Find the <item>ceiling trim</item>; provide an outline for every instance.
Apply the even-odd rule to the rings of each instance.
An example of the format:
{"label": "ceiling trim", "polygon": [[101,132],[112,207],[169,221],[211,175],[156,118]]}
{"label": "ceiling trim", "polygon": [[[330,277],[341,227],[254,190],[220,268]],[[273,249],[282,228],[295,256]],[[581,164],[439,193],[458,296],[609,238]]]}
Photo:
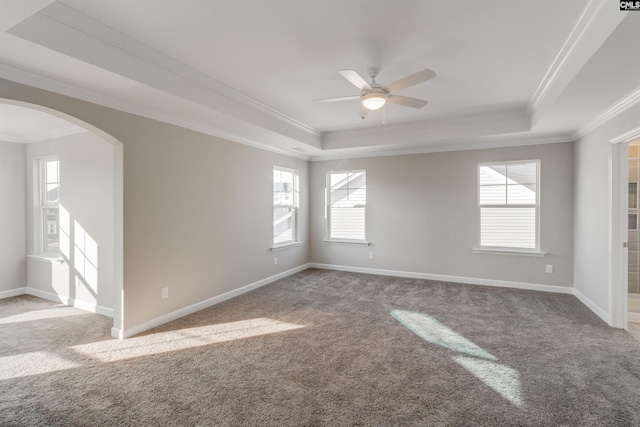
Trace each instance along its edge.
{"label": "ceiling trim", "polygon": [[578,139],[583,137],[598,127],[602,126],[605,123],[623,112],[639,103],[640,103],[640,87],[639,87],[604,110],[581,127],[575,132],[575,138]]}
{"label": "ceiling trim", "polygon": [[264,150],[305,160],[309,160],[309,155],[283,149],[270,145],[258,142],[252,139],[199,122],[185,119],[179,116],[163,113],[156,110],[127,102],[92,91],[64,83],[56,80],[0,63],[0,77],[18,83],[49,91],[113,109],[151,119],[185,128],[209,135],[258,148]]}
{"label": "ceiling trim", "polygon": [[625,143],[633,142],[636,139],[640,139],[640,126],[637,127],[632,129],[614,138],[610,141],[612,144]]}
{"label": "ceiling trim", "polygon": [[608,0],[589,0],[571,31],[567,39],[556,56],[533,95],[527,107],[534,125],[544,113],[546,108],[551,105],[570,83],[576,75],[615,29],[628,12],[620,12],[617,7],[612,8],[612,2]]}
{"label": "ceiling trim", "polygon": [[365,151],[356,149],[333,150],[317,155],[311,155],[309,161],[341,160],[355,158],[360,158],[434,153],[441,152],[499,148],[572,142],[576,141],[572,134],[565,133],[557,134],[531,135],[523,134],[484,136],[474,138],[461,138],[418,145],[389,146],[370,148]]}
{"label": "ceiling trim", "polygon": [[531,99],[530,104],[530,110],[535,110],[547,95],[550,89],[556,82],[561,72],[567,64],[578,46],[584,38],[587,31],[593,22],[595,17],[606,2],[606,0],[589,0],[571,31],[567,39],[551,64]]}
{"label": "ceiling trim", "polygon": [[173,59],[102,24],[59,2],[55,2],[41,11],[40,13],[97,39],[109,44],[138,58],[210,90],[221,94],[254,109],[258,110],[316,136],[320,136],[320,131],[276,109],[222,83],[201,72]]}
{"label": "ceiling trim", "polygon": [[349,130],[327,132],[323,133],[322,144],[323,150],[354,148],[358,146],[385,146],[391,141],[397,143],[426,143],[430,141],[438,141],[479,136],[516,133],[530,130],[530,118],[524,107],[519,108],[453,117],[428,120],[424,121],[380,126]]}
{"label": "ceiling trim", "polygon": [[55,131],[57,132],[46,131],[36,135],[29,138],[17,137],[14,135],[4,134],[0,133],[0,140],[3,141],[15,143],[25,143],[25,144],[53,139],[60,138],[85,132],[88,130],[80,128],[81,129],[71,129],[64,131]]}
{"label": "ceiling trim", "polygon": [[[321,132],[204,74],[117,32],[57,1],[10,29],[9,33],[84,61],[146,85],[183,98],[225,114],[242,110],[248,122],[303,141],[311,146],[318,145]],[[58,36],[54,38],[46,36],[54,32]],[[297,137],[292,135],[298,133]]]}

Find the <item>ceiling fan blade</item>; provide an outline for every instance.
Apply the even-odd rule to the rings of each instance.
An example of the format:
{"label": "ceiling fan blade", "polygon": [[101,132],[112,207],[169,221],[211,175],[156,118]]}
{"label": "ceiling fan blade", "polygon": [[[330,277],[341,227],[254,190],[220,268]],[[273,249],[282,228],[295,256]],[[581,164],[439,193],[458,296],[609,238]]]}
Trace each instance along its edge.
{"label": "ceiling fan blade", "polygon": [[390,84],[385,88],[389,92],[396,92],[423,82],[430,79],[434,78],[436,76],[435,72],[429,69],[425,69],[405,77]]}
{"label": "ceiling fan blade", "polygon": [[365,79],[355,71],[346,69],[348,70],[340,70],[339,72],[342,76],[359,89],[361,90],[365,89],[370,90],[371,88]]}
{"label": "ceiling fan blade", "polygon": [[358,99],[360,98],[359,94],[354,96],[336,97],[332,98],[316,99],[312,101],[325,102],[343,101],[346,100]]}
{"label": "ceiling fan blade", "polygon": [[388,102],[409,107],[416,108],[421,108],[425,106],[428,102],[427,101],[415,98],[397,95],[390,94],[387,100]]}

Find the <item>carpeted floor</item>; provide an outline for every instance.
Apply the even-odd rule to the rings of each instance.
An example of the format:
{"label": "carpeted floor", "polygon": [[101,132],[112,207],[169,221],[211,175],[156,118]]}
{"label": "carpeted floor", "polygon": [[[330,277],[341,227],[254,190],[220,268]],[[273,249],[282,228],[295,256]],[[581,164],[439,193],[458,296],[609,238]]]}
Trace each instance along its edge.
{"label": "carpeted floor", "polygon": [[110,339],[111,320],[30,296],[0,299],[0,425],[5,426],[536,426],[640,426],[640,343],[622,330],[611,329],[573,296],[311,269],[124,341]]}

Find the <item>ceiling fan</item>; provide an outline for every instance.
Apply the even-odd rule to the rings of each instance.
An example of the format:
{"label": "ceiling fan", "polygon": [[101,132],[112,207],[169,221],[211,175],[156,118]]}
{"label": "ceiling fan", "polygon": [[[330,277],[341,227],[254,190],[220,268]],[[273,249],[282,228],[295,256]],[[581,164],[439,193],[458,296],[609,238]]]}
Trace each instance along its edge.
{"label": "ceiling fan", "polygon": [[359,74],[353,70],[340,70],[339,73],[346,79],[360,90],[360,95],[319,99],[313,101],[327,102],[360,99],[363,107],[363,112],[362,119],[368,111],[380,109],[388,102],[414,108],[423,108],[428,102],[420,99],[394,94],[396,92],[423,82],[433,78],[437,75],[430,69],[422,70],[398,80],[390,84],[385,87],[377,83],[375,79],[379,72],[379,68],[369,68],[367,73],[371,79],[370,84]]}

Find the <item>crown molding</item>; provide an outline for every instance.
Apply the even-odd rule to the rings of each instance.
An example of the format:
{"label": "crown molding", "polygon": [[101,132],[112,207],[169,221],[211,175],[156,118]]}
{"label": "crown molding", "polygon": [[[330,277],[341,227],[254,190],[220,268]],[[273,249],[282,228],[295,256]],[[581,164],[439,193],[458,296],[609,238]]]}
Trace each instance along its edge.
{"label": "crown molding", "polygon": [[[196,70],[117,32],[102,24],[59,2],[55,2],[41,10],[37,15],[58,25],[62,25],[72,30],[74,34],[80,36],[84,35],[89,40],[96,40],[107,46],[114,53],[119,52],[143,62],[161,72],[168,77],[178,78],[194,85],[204,91],[212,92],[239,103],[246,107],[264,114],[316,138],[320,138],[320,131],[272,107],[250,97]],[[8,32],[29,40],[31,38],[22,33],[23,30],[14,28]]]}
{"label": "crown molding", "polygon": [[625,143],[631,142],[635,140],[636,139],[640,139],[640,126],[637,127],[632,129],[612,139],[611,142],[612,144]]}
{"label": "crown molding", "polygon": [[204,123],[186,119],[182,117],[162,112],[158,110],[135,104],[65,83],[56,80],[0,63],[0,77],[17,83],[26,85],[117,110],[181,127],[264,150],[297,158],[308,161],[309,156],[298,151],[291,151],[272,146],[267,144],[210,126]]}
{"label": "crown molding", "polygon": [[309,161],[342,160],[356,158],[362,158],[419,154],[497,148],[502,148],[572,142],[576,141],[571,134],[563,133],[528,135],[501,135],[454,139],[445,141],[436,141],[432,143],[409,146],[390,146],[362,149],[350,149],[327,151],[318,155],[311,155]]}
{"label": "crown molding", "polygon": [[639,87],[619,100],[590,120],[576,131],[574,135],[575,139],[581,138],[623,112],[637,104],[640,103],[640,87]]}
{"label": "crown molding", "polygon": [[28,138],[18,137],[14,135],[4,134],[0,134],[0,141],[10,142],[15,143],[21,143],[25,144],[43,141],[47,140],[60,138],[86,132],[86,129],[80,128],[76,129],[70,129],[63,131],[57,131],[53,132],[49,131],[34,135]]}
{"label": "crown molding", "polygon": [[358,144],[370,146],[382,146],[387,145],[389,141],[393,141],[398,145],[413,143],[427,143],[431,141],[437,141],[450,140],[458,138],[470,138],[474,136],[483,136],[503,134],[510,134],[518,132],[525,132],[530,130],[530,118],[523,106],[505,110],[496,110],[479,113],[407,123],[403,123],[339,131],[331,131],[323,133],[322,141],[324,150],[331,150],[347,148],[356,148]]}
{"label": "crown molding", "polygon": [[589,0],[587,4],[582,11],[576,23],[572,29],[567,39],[551,64],[545,75],[534,93],[527,109],[531,112],[537,109],[548,94],[552,86],[556,84],[562,71],[569,62],[572,56],[585,37],[587,32],[602,9],[606,4],[608,0]]}

